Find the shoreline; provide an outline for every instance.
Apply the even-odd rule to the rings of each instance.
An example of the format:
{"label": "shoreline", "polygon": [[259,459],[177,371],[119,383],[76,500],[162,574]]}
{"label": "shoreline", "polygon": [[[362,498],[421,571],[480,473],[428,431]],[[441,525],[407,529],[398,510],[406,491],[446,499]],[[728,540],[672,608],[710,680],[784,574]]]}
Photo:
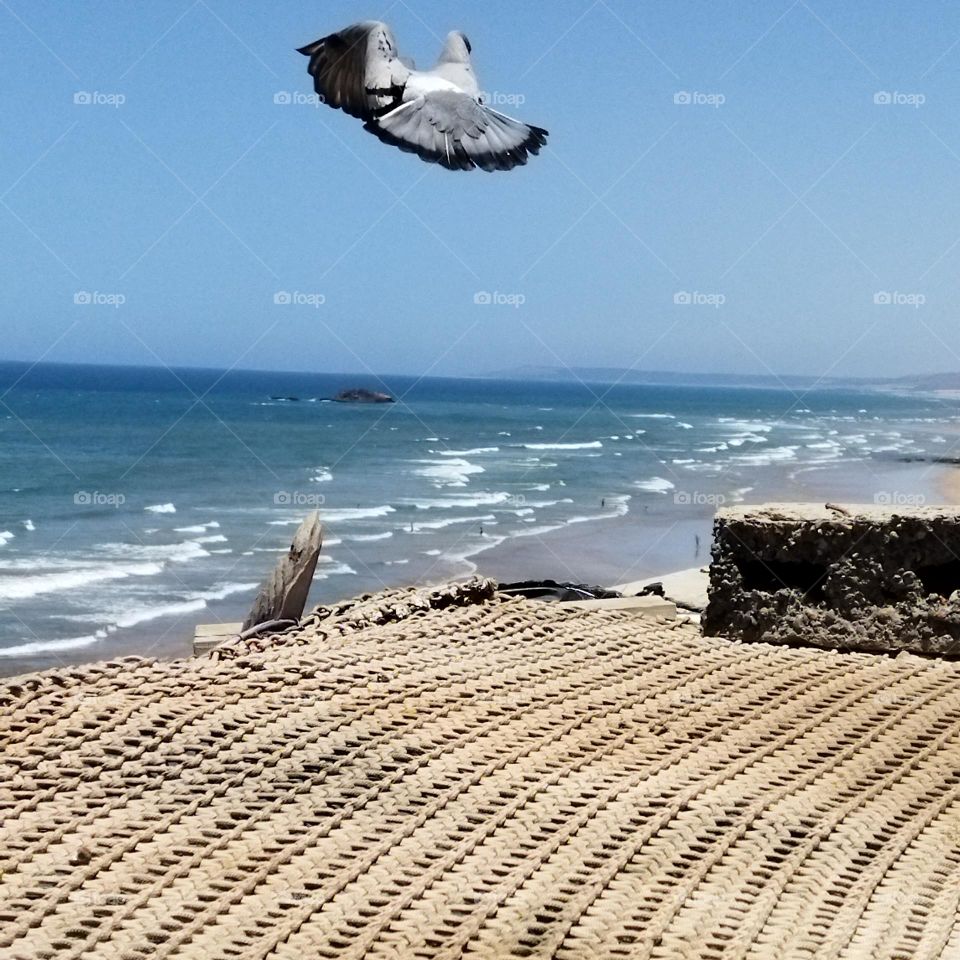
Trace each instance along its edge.
{"label": "shoreline", "polygon": [[[440,570],[434,557],[414,557],[406,565],[371,574],[378,586],[350,586],[347,577],[317,584],[306,607],[342,600],[376,589],[438,584],[477,573],[503,582],[546,578],[608,586],[634,581],[655,580],[672,573],[709,563],[714,509],[713,505],[677,504],[669,493],[650,503],[632,499],[628,513],[560,526],[536,535],[509,538],[456,556],[460,566],[448,559]],[[942,464],[851,462],[833,464],[826,469],[801,471],[757,484],[743,502],[863,502],[907,506],[917,503],[960,504],[960,469]],[[194,628],[199,623],[235,622],[244,618],[254,592],[209,603],[199,618],[194,613],[172,618],[168,623],[120,631],[85,647],[0,658],[0,678],[62,666],[107,660],[130,655],[168,659],[191,657]],[[269,572],[269,563],[264,564],[263,577]]]}

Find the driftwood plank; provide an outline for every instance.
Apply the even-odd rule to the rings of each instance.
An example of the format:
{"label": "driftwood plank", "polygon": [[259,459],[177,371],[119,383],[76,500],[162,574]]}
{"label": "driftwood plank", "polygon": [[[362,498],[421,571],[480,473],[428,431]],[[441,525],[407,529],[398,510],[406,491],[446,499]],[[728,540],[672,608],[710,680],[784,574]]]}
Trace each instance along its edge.
{"label": "driftwood plank", "polygon": [[322,545],[322,529],[318,511],[313,511],[303,522],[296,532],[288,554],[279,561],[272,573],[264,583],[243,626],[244,631],[262,623],[273,620],[298,620],[303,612]]}
{"label": "driftwood plank", "polygon": [[238,623],[200,624],[195,627],[193,646],[193,654],[197,656],[207,653],[228,639],[239,634],[242,630],[242,624]]}

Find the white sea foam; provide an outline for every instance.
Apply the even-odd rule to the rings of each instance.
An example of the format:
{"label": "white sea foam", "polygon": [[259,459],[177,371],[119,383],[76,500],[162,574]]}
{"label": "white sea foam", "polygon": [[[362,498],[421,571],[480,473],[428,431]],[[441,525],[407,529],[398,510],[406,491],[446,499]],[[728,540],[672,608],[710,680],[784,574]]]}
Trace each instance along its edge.
{"label": "white sea foam", "polygon": [[13,557],[0,561],[0,574],[25,571],[30,573],[39,571],[44,572],[55,570],[66,570],[71,571],[77,568],[78,564],[73,559],[41,556],[39,557]]}
{"label": "white sea foam", "polygon": [[574,524],[583,522],[600,521],[619,518],[625,515],[629,512],[628,502],[631,498],[630,495],[620,495],[606,497],[606,512],[599,514],[591,515],[575,516],[567,519],[567,524]]}
{"label": "white sea foam", "polygon": [[21,522],[26,530],[31,532],[36,529],[34,523],[31,519],[27,519]]}
{"label": "white sea foam", "polygon": [[527,506],[539,509],[542,508],[555,506],[561,504],[575,502],[570,498],[564,498],[560,499],[536,501],[532,500],[526,500],[525,503]]}
{"label": "white sea foam", "polygon": [[413,532],[428,531],[443,529],[447,527],[460,524],[471,523],[476,524],[488,522],[495,520],[495,516],[491,514],[481,516],[453,517],[440,520],[430,521],[416,521],[413,525]]}
{"label": "white sea foam", "polygon": [[[359,535],[344,536],[342,540],[353,542],[371,542],[385,540],[393,537],[393,531],[387,531],[382,533],[365,535]],[[327,546],[332,545],[328,541]]]}
{"label": "white sea foam", "polygon": [[12,601],[28,599],[36,596],[53,593],[62,594],[95,584],[134,577],[155,576],[164,569],[164,564],[155,562],[127,563],[76,564],[69,570],[61,570],[28,576],[9,577],[0,582],[0,600]]}
{"label": "white sea foam", "polygon": [[472,495],[464,494],[453,494],[441,499],[421,499],[404,501],[419,510],[440,509],[473,509],[479,507],[492,506],[512,500],[511,494],[504,492],[485,492]]}
{"label": "white sea foam", "polygon": [[538,457],[521,457],[515,460],[508,461],[504,466],[515,467],[519,467],[525,470],[542,469],[552,469],[558,466],[557,462],[553,461],[544,460]]}
{"label": "white sea foam", "polygon": [[333,475],[331,471],[325,468],[319,467],[315,475],[310,478],[310,482],[314,482],[318,483],[325,482],[329,482],[333,480]]}
{"label": "white sea foam", "polygon": [[754,453],[736,455],[731,459],[737,464],[753,466],[767,466],[779,462],[783,462],[796,459],[797,446],[782,446]]}
{"label": "white sea foam", "polygon": [[596,440],[596,441],[577,443],[528,443],[523,445],[525,449],[532,450],[569,450],[592,449],[603,447],[602,441]]}
{"label": "white sea foam", "polygon": [[7,544],[10,540],[14,539],[14,534],[9,531],[0,531],[0,546]]}
{"label": "white sea foam", "polygon": [[647,480],[634,482],[634,486],[647,492],[665,494],[670,490],[674,489],[675,485],[667,479],[655,476]]}
{"label": "white sea foam", "polygon": [[40,655],[81,648],[89,646],[104,638],[105,634],[95,634],[86,636],[57,640],[42,641],[38,640],[10,647],[0,648],[0,657],[20,657]]}
{"label": "white sea foam", "polygon": [[676,419],[675,415],[668,413],[635,413],[633,414],[628,414],[631,418],[648,419]]}
{"label": "white sea foam", "polygon": [[454,486],[460,487],[468,485],[470,476],[484,472],[484,468],[463,458],[453,458],[446,461],[436,461],[422,460],[413,462],[425,464],[421,469],[413,470],[415,474],[429,479],[435,487]]}
{"label": "white sea foam", "polygon": [[258,583],[245,583],[227,582],[206,590],[188,594],[182,598],[164,602],[124,608],[96,615],[98,620],[105,619],[109,621],[108,631],[113,632],[117,629],[126,629],[159,619],[196,613],[206,609],[209,602],[222,600],[237,593],[246,593],[257,589]]}
{"label": "white sea foam", "polygon": [[145,512],[148,512],[156,514],[171,514],[176,513],[176,506],[172,503],[165,503],[145,507]]}
{"label": "white sea foam", "polygon": [[207,606],[205,599],[196,599],[194,600],[165,603],[139,609],[116,619],[114,623],[117,628],[125,629],[168,616],[175,616],[199,612]]}
{"label": "white sea foam", "polygon": [[334,562],[322,567],[318,567],[316,578],[322,580],[333,576],[344,575],[356,575],[356,571],[346,563]]}
{"label": "white sea foam", "polygon": [[718,422],[728,429],[732,429],[738,432],[757,433],[757,432],[766,433],[772,431],[772,424],[727,417],[719,417]]}
{"label": "white sea foam", "polygon": [[[217,529],[221,526],[216,520],[211,522],[189,526],[174,528],[174,532],[189,534],[203,534],[210,529]],[[150,532],[157,532],[155,531],[147,531]]]}
{"label": "white sea foam", "polygon": [[739,434],[727,440],[730,447],[739,447],[746,443],[760,444],[768,442],[766,437],[758,433],[747,432]]}
{"label": "white sea foam", "polygon": [[[378,518],[383,517],[395,512],[394,507],[387,505],[381,505],[376,507],[338,508],[323,508],[323,519],[328,522],[336,522]],[[300,515],[291,519],[269,521],[268,525],[279,526],[295,526],[300,524],[303,519]]]}
{"label": "white sea foam", "polygon": [[99,549],[114,556],[125,559],[183,563],[209,556],[201,541],[223,542],[226,538],[210,537],[170,544],[154,545],[115,543],[100,545]]}
{"label": "white sea foam", "polygon": [[461,451],[451,450],[437,451],[440,455],[452,457],[464,457],[499,452],[500,448],[495,446],[493,447],[479,447]]}

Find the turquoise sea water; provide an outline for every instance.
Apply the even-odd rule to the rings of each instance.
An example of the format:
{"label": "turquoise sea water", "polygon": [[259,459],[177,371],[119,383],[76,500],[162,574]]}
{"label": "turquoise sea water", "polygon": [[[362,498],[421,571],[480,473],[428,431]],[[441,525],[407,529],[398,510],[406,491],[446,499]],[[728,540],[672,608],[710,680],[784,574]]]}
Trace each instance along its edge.
{"label": "turquoise sea water", "polygon": [[[781,490],[843,488],[843,477],[862,498],[902,500],[924,496],[916,474],[896,473],[900,457],[952,455],[960,405],[948,400],[863,393],[684,388],[237,372],[183,371],[3,364],[0,375],[0,672],[129,652],[183,650],[196,622],[242,619],[254,591],[306,511],[321,509],[327,536],[312,599],[320,603],[388,585],[432,581],[508,567],[511,548],[548,559],[559,537],[596,533],[590,541],[614,544],[658,555],[653,541],[671,522],[698,518],[707,530],[713,507],[770,496]],[[382,406],[332,404],[321,399],[353,385],[390,391],[400,402]],[[567,557],[563,570],[592,580],[588,558]]]}

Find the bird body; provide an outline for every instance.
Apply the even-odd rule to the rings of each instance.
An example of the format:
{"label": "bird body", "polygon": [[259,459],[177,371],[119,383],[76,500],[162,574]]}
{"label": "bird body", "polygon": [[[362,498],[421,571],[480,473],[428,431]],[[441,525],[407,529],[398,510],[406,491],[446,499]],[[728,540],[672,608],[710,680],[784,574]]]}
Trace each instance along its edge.
{"label": "bird body", "polygon": [[458,93],[463,93],[463,88],[458,84],[445,78],[438,73],[430,72],[411,71],[404,88],[403,95],[403,100],[408,101],[427,96],[431,94],[443,91]]}
{"label": "bird body", "polygon": [[538,154],[548,135],[547,130],[527,124],[485,106],[471,59],[472,47],[464,34],[455,30],[448,35],[435,68],[420,72],[409,58],[401,57],[390,27],[379,21],[363,21],[300,49],[310,60],[309,68],[317,94],[328,105],[363,120],[365,129],[386,143],[453,170],[508,170],[527,162],[529,154]]}

